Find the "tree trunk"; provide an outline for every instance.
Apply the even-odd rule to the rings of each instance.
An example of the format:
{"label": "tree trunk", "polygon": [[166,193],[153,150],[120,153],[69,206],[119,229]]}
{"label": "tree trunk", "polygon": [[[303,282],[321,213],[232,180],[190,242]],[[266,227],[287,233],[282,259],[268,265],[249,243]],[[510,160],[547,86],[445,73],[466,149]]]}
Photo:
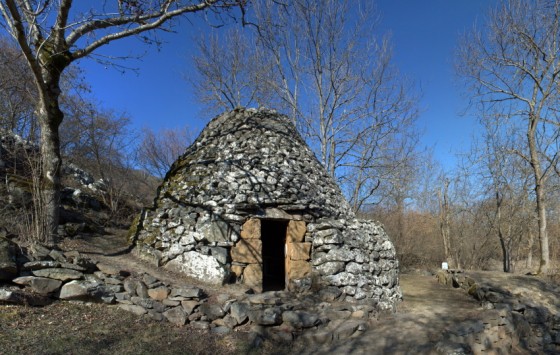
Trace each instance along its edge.
{"label": "tree trunk", "polygon": [[448,196],[448,191],[449,181],[445,180],[444,183],[443,195],[441,191],[438,192],[439,206],[440,211],[439,215],[440,221],[440,231],[442,236],[444,247],[444,251],[446,260],[450,268],[454,267],[459,268],[459,266],[455,261],[452,251],[450,231],[450,224],[449,220],[450,216]]}
{"label": "tree trunk", "polygon": [[547,228],[546,206],[544,188],[544,177],[541,168],[540,158],[538,153],[536,141],[536,128],[538,123],[539,117],[531,113],[529,121],[529,127],[527,131],[527,135],[530,155],[530,164],[532,168],[535,181],[535,187],[538,229],[539,231],[538,235],[540,246],[540,260],[537,274],[547,274],[550,262]]}
{"label": "tree trunk", "polygon": [[38,114],[41,128],[40,169],[36,173],[40,174],[39,187],[34,190],[38,192],[35,197],[37,206],[35,208],[35,226],[36,238],[49,246],[53,246],[57,240],[57,232],[60,212],[61,170],[62,161],[60,151],[59,127],[63,119],[63,114],[59,107],[57,91],[58,93],[58,84],[50,88],[54,90],[54,94],[45,95],[40,98]]}
{"label": "tree trunk", "polygon": [[503,199],[501,194],[497,191],[495,195],[496,199],[496,219],[498,235],[502,251],[503,261],[503,271],[507,273],[511,272],[510,253],[509,247],[507,244],[502,227],[501,210]]}
{"label": "tree trunk", "polygon": [[534,235],[531,229],[530,231],[529,229],[528,251],[526,265],[527,268],[532,269],[532,261],[533,253]]}

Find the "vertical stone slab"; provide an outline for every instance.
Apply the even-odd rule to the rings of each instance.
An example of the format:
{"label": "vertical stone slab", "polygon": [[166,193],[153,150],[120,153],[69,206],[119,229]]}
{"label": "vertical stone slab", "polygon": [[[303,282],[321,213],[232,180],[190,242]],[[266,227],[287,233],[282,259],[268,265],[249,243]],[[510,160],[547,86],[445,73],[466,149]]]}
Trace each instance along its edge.
{"label": "vertical stone slab", "polygon": [[287,242],[290,243],[299,243],[304,241],[304,238],[307,230],[306,228],[306,224],[304,221],[300,221],[290,220],[288,224],[287,233]]}
{"label": "vertical stone slab", "polygon": [[263,276],[262,266],[259,264],[248,264],[243,273],[243,283],[248,286],[252,288],[257,292],[262,292]]}
{"label": "vertical stone slab", "polygon": [[290,263],[290,268],[288,271],[288,276],[289,280],[301,279],[307,276],[311,273],[311,266],[309,262],[300,260],[292,260]]}
{"label": "vertical stone slab", "polygon": [[299,260],[306,261],[310,259],[311,245],[311,243],[288,243],[288,255],[291,260]]}

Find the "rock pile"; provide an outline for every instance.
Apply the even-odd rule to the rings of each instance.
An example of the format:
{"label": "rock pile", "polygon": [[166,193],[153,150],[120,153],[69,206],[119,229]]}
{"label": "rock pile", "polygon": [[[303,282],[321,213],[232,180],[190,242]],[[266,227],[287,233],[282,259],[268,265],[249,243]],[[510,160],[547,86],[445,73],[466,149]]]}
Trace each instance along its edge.
{"label": "rock pile", "polygon": [[[231,282],[244,284],[259,292],[265,289],[270,270],[284,269],[274,282],[282,284],[278,288],[298,292],[336,288],[337,299],[390,310],[402,297],[398,283],[398,263],[393,245],[381,226],[373,222],[357,220],[336,184],[316,158],[287,117],[268,110],[238,109],[213,119],[197,139],[173,165],[159,189],[153,207],[144,211],[130,233],[139,255],[157,265],[218,285]],[[268,252],[266,244],[280,240]],[[283,263],[286,258],[285,264],[268,264],[273,259]],[[273,250],[280,250],[280,257]]]}
{"label": "rock pile", "polygon": [[438,282],[449,287],[460,288],[479,301],[486,312],[483,319],[464,324],[457,325],[454,329],[449,329],[446,339],[438,345],[440,351],[445,352],[453,350],[459,346],[468,346],[467,352],[481,353],[488,351],[501,351],[508,353],[520,348],[531,353],[560,353],[560,305],[557,298],[548,306],[538,303],[533,299],[524,298],[505,289],[488,284],[484,284],[468,274],[454,270],[440,270],[436,275]]}
{"label": "rock pile", "polygon": [[[28,255],[19,257],[16,270],[0,287],[0,302],[43,306],[58,299],[100,302],[113,305],[140,316],[159,321],[167,321],[180,326],[188,324],[193,327],[223,334],[241,326],[251,331],[256,340],[265,337],[284,340],[290,340],[302,334],[318,342],[326,342],[349,337],[368,329],[368,320],[376,311],[373,306],[347,304],[333,301],[340,292],[336,289],[297,297],[287,292],[267,292],[259,294],[242,294],[236,296],[226,293],[209,296],[202,288],[186,285],[171,285],[145,273],[139,274],[122,270],[106,264],[93,262],[75,251],[63,252],[33,245]],[[5,266],[0,269],[4,276],[14,268]]]}

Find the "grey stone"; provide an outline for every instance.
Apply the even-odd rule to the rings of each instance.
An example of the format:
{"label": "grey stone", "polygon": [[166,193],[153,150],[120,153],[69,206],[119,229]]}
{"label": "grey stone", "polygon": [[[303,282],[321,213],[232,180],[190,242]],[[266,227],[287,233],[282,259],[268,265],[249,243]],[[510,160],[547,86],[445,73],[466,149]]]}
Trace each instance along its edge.
{"label": "grey stone", "polygon": [[84,267],[79,265],[66,262],[61,262],[60,265],[60,267],[68,269],[70,269],[82,272],[87,272],[87,269]]}
{"label": "grey stone", "polygon": [[322,288],[319,292],[319,297],[324,301],[333,301],[337,299],[342,293],[342,291],[337,287],[325,287],[327,288]]}
{"label": "grey stone", "polygon": [[140,281],[138,281],[136,289],[136,293],[139,297],[144,298],[148,298],[149,296],[148,292],[148,288],[144,282]]}
{"label": "grey stone", "polygon": [[203,292],[200,288],[192,287],[184,287],[180,288],[172,288],[169,297],[174,297],[195,298],[200,298],[203,296]]}
{"label": "grey stone", "polygon": [[165,318],[161,312],[157,311],[154,309],[148,309],[146,315],[151,319],[158,321],[163,321]]}
{"label": "grey stone", "polygon": [[227,334],[231,332],[231,330],[229,327],[223,326],[218,326],[210,329],[211,333],[216,334],[222,335]]}
{"label": "grey stone", "polygon": [[54,260],[62,263],[66,263],[66,259],[64,255],[61,251],[52,249],[48,255]]}
{"label": "grey stone", "polygon": [[62,281],[66,281],[75,280],[83,278],[84,274],[81,272],[75,270],[63,268],[47,268],[49,269],[32,270],[33,275],[40,277],[50,278]]}
{"label": "grey stone", "polygon": [[88,292],[89,288],[88,284],[82,281],[74,280],[63,285],[60,292],[59,299],[80,299],[90,297]]}
{"label": "grey stone", "polygon": [[186,274],[201,281],[217,285],[223,284],[226,280],[229,274],[229,273],[223,265],[219,263],[215,257],[211,256],[203,255],[195,251],[190,251],[182,254],[165,265],[166,268],[172,271]]}
{"label": "grey stone", "polygon": [[205,304],[201,304],[198,308],[198,311],[208,318],[208,320],[212,321],[216,319],[221,318],[225,315],[225,313],[219,305],[213,304],[203,303]]}
{"label": "grey stone", "polygon": [[143,298],[135,296],[134,296],[129,299],[131,300],[133,304],[138,305],[144,308],[149,309],[153,308],[154,301],[151,299],[147,298]]}
{"label": "grey stone", "polygon": [[361,330],[365,330],[365,321],[359,320],[346,320],[341,324],[334,329],[333,334],[334,338],[341,340],[346,339],[352,336],[356,331]]}
{"label": "grey stone", "polygon": [[282,320],[282,310],[278,307],[274,307],[272,308],[266,308],[263,310],[250,310],[248,313],[249,319],[250,321],[259,325],[276,325],[281,324]]}
{"label": "grey stone", "polygon": [[295,328],[307,328],[312,327],[319,324],[320,322],[318,315],[303,311],[286,311],[282,313],[282,319],[284,323],[287,323]]}
{"label": "grey stone", "polygon": [[210,326],[209,322],[203,321],[195,321],[191,323],[192,327],[196,329],[204,330],[208,330],[210,327]]}
{"label": "grey stone", "polygon": [[237,324],[242,324],[248,319],[248,315],[250,308],[250,307],[247,303],[237,302],[230,305],[230,313],[233,318],[237,321]]}
{"label": "grey stone", "polygon": [[226,264],[228,260],[228,250],[222,247],[210,247],[210,251],[212,256],[220,263],[222,264]]}
{"label": "grey stone", "polygon": [[129,296],[136,296],[137,294],[136,290],[138,286],[138,281],[131,278],[127,278],[123,283],[123,286],[126,292],[127,292],[131,295]]}
{"label": "grey stone", "polygon": [[57,268],[61,266],[59,262],[51,260],[42,260],[40,261],[34,261],[26,262],[22,267],[23,270],[36,270],[50,268]]}
{"label": "grey stone", "polygon": [[137,305],[121,304],[119,304],[118,307],[126,311],[130,312],[139,316],[146,314],[148,311],[142,307]]}
{"label": "grey stone", "polygon": [[9,241],[1,236],[0,239],[0,281],[9,281],[17,276],[17,265],[16,265],[13,251]]}
{"label": "grey stone", "polygon": [[186,323],[187,317],[185,313],[182,308],[183,307],[175,307],[163,312],[163,316],[170,322],[176,325],[183,325]]}
{"label": "grey stone", "polygon": [[195,308],[198,307],[199,303],[198,301],[188,300],[184,300],[186,301],[182,301],[181,304],[183,308],[187,315],[188,315],[192,314]]}
{"label": "grey stone", "polygon": [[344,270],[345,266],[345,262],[334,261],[330,261],[319,265],[315,267],[322,275],[332,275]]}
{"label": "grey stone", "polygon": [[14,283],[29,286],[35,292],[41,294],[46,294],[54,292],[58,290],[62,286],[62,281],[48,278],[37,277],[31,276],[26,276],[24,277],[20,277],[13,280]]}
{"label": "grey stone", "polygon": [[159,282],[159,280],[151,275],[145,273],[142,279],[142,280],[149,288],[153,288],[152,285],[158,282]]}
{"label": "grey stone", "polygon": [[112,276],[120,275],[121,271],[121,270],[113,266],[107,264],[101,263],[99,263],[95,266],[102,272],[108,275],[114,275]]}
{"label": "grey stone", "polygon": [[34,293],[26,292],[17,288],[4,287],[0,287],[0,302],[3,302],[21,305],[38,306],[44,306],[50,304],[51,300],[48,296]]}

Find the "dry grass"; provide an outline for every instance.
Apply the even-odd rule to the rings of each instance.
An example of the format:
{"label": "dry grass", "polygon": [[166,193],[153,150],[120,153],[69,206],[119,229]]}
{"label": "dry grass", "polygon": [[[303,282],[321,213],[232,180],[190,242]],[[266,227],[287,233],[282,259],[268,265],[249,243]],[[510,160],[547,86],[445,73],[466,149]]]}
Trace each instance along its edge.
{"label": "dry grass", "polygon": [[112,306],[66,302],[56,302],[49,306],[37,308],[7,305],[0,305],[0,354],[178,354],[225,354],[274,353],[274,344],[266,343],[258,349],[251,348],[247,333],[235,332],[225,335],[216,335],[186,327],[177,327],[165,322],[157,322],[139,317]]}

